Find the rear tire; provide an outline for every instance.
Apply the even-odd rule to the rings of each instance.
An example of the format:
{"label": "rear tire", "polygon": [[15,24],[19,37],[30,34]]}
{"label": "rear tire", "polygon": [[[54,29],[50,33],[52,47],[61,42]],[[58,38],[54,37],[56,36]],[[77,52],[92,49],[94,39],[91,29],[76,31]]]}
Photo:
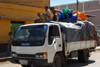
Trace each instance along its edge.
{"label": "rear tire", "polygon": [[89,58],[89,50],[87,49],[85,50],[79,50],[78,53],[78,60],[81,62],[88,62]]}
{"label": "rear tire", "polygon": [[22,67],[31,67],[31,65],[22,65]]}

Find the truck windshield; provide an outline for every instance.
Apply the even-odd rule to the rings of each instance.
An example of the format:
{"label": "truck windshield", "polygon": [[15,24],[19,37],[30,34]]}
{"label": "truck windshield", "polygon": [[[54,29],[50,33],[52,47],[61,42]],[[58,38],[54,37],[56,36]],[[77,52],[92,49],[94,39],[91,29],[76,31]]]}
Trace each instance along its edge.
{"label": "truck windshield", "polygon": [[[32,25],[34,26],[29,26],[21,27],[18,29],[14,38],[13,45],[15,45],[14,41],[15,42],[21,42],[19,43],[23,42],[22,43],[24,42],[27,43],[25,42],[30,43],[31,47],[33,43],[35,46],[36,44],[40,45],[38,44],[42,45],[43,45],[43,44],[45,40],[46,33],[47,29],[47,25]],[[21,44],[20,43],[20,45],[21,45]],[[17,46],[17,45],[16,44],[16,46]]]}

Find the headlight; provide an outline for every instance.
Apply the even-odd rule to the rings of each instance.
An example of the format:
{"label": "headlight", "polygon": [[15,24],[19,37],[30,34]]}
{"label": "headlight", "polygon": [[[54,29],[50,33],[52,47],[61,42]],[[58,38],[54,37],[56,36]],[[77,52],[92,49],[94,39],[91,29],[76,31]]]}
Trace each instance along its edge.
{"label": "headlight", "polygon": [[47,53],[37,53],[35,57],[38,58],[42,58],[47,59]]}
{"label": "headlight", "polygon": [[36,58],[44,58],[44,56],[42,55],[36,55]]}
{"label": "headlight", "polygon": [[12,54],[12,57],[17,57],[17,54]]}
{"label": "headlight", "polygon": [[42,55],[40,55],[40,58],[44,58],[44,56]]}
{"label": "headlight", "polygon": [[39,55],[36,55],[36,58],[39,58]]}

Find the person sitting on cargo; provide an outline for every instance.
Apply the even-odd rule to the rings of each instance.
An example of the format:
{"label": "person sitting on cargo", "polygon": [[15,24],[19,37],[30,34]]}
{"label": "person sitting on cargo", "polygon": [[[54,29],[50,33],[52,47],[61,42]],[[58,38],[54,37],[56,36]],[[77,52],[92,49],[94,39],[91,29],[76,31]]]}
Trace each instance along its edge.
{"label": "person sitting on cargo", "polygon": [[50,21],[52,18],[51,12],[50,11],[48,7],[49,6],[45,6],[46,15],[45,16],[47,21]]}
{"label": "person sitting on cargo", "polygon": [[37,23],[46,22],[45,17],[44,19],[44,15],[42,15],[39,13],[37,13],[37,14],[39,18],[38,20],[37,18]]}
{"label": "person sitting on cargo", "polygon": [[57,21],[57,13],[56,15],[55,10],[53,10],[53,13],[54,15],[52,20],[55,21]]}

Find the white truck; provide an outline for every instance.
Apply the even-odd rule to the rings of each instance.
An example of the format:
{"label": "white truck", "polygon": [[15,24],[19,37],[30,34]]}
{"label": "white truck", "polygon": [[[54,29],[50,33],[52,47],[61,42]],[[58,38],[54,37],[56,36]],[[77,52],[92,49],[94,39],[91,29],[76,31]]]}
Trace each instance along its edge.
{"label": "white truck", "polygon": [[[81,32],[83,36],[84,35],[82,31],[81,30],[81,26],[78,24],[68,23],[60,22],[56,22],[52,21],[52,23],[37,23],[24,25],[20,26],[18,30],[15,35],[14,39],[12,43],[11,49],[12,53],[12,60],[13,60],[17,63],[21,64],[22,66],[23,67],[31,67],[31,65],[36,66],[45,66],[62,67],[62,65],[66,65],[68,61],[67,62],[68,58],[78,57],[78,60],[82,62],[87,62],[89,58],[89,48],[91,48],[95,47],[96,41],[94,38],[94,37],[89,36],[89,38],[86,34],[84,37],[86,38],[82,38],[81,36]],[[85,30],[86,32],[86,29]]]}

